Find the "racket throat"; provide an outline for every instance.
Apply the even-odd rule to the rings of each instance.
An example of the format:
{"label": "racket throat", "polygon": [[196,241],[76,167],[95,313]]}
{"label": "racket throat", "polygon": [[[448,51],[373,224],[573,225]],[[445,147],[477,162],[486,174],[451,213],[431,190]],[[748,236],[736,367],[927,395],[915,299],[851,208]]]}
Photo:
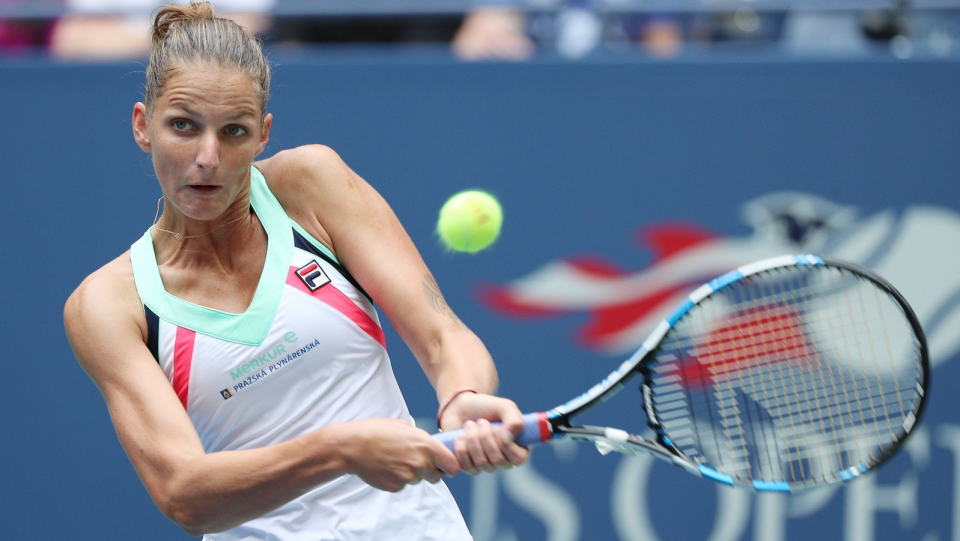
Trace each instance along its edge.
{"label": "racket throat", "polygon": [[678,457],[686,457],[666,434],[664,429],[657,416],[654,405],[653,392],[652,388],[649,383],[649,379],[645,376],[639,387],[642,397],[642,406],[646,414],[648,425],[656,434],[657,442],[672,454]]}

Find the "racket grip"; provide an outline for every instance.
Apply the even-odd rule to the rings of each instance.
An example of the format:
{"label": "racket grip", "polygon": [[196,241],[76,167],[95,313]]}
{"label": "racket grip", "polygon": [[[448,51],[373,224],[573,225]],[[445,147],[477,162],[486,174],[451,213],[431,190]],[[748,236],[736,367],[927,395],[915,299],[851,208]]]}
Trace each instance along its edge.
{"label": "racket grip", "polygon": [[[552,437],[552,433],[549,421],[545,412],[537,412],[523,415],[524,427],[514,442],[521,446],[526,447],[546,441]],[[454,442],[458,436],[464,432],[463,428],[456,430],[434,434],[433,436],[442,442],[449,450],[454,451]],[[499,422],[492,422],[491,425],[495,427],[503,425]]]}

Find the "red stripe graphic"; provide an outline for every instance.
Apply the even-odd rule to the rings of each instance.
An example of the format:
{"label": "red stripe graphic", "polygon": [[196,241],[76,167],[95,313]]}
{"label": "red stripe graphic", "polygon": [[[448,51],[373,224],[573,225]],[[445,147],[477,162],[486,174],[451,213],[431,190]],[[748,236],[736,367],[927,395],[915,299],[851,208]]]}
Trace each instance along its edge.
{"label": "red stripe graphic", "polygon": [[386,345],[384,333],[378,324],[365,312],[331,283],[321,287],[315,291],[311,291],[297,275],[298,268],[291,266],[286,283],[332,307],[352,321],[385,349]]}
{"label": "red stripe graphic", "polygon": [[177,331],[174,352],[174,364],[173,387],[185,410],[187,409],[189,383],[196,332],[182,327],[177,326]]}
{"label": "red stripe graphic", "polygon": [[809,339],[801,317],[786,308],[774,306],[765,306],[743,311],[733,315],[711,332],[710,337],[695,346],[695,357],[680,360],[681,376],[688,388],[699,388],[715,384],[715,379],[729,376],[744,377],[740,372],[748,372],[757,368],[785,362],[801,368],[817,354]]}

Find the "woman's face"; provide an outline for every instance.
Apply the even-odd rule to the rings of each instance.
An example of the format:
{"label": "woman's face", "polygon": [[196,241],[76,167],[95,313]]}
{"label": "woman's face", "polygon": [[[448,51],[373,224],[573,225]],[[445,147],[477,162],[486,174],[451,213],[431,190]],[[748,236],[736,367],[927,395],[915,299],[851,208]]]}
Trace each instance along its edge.
{"label": "woman's face", "polygon": [[247,187],[252,160],[265,149],[273,115],[260,116],[260,100],[252,78],[241,70],[197,65],[182,65],[167,80],[149,115],[143,103],[136,103],[133,118],[135,140],[144,151],[151,153],[156,173],[167,202],[193,220],[210,220],[222,215]]}

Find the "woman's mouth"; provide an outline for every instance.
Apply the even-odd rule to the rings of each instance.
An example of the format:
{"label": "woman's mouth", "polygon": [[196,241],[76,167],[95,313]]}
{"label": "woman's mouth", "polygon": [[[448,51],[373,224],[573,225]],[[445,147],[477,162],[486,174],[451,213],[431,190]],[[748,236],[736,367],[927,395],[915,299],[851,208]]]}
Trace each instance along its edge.
{"label": "woman's mouth", "polygon": [[198,195],[209,195],[215,192],[220,189],[220,186],[214,185],[188,185],[187,188],[190,191]]}

